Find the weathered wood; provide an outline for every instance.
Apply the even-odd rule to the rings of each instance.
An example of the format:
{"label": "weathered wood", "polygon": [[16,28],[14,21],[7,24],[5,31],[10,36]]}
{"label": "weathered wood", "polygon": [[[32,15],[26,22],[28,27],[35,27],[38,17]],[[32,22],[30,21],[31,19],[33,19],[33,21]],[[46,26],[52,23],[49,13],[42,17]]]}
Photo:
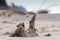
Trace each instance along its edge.
{"label": "weathered wood", "polygon": [[26,33],[24,23],[21,23],[17,25],[17,30],[16,28],[15,33],[14,33],[9,37],[26,37],[26,35],[25,31]]}
{"label": "weathered wood", "polygon": [[36,33],[37,29],[35,28],[35,24],[36,14],[34,14],[34,15],[29,23],[29,27],[28,32],[29,30],[29,36],[32,37],[38,36],[37,31]]}
{"label": "weathered wood", "polygon": [[34,15],[29,23],[29,27],[34,27],[35,21],[36,14],[34,14]]}
{"label": "weathered wood", "polygon": [[[38,36],[38,33],[36,32],[37,30],[34,25],[35,23],[36,14],[34,14],[34,15],[29,23],[29,28],[26,32],[25,30],[25,26],[23,22],[21,25],[21,23],[17,25],[17,29],[16,29],[14,34],[11,35],[11,37],[33,37]],[[27,31],[28,31],[28,32],[27,33]]]}

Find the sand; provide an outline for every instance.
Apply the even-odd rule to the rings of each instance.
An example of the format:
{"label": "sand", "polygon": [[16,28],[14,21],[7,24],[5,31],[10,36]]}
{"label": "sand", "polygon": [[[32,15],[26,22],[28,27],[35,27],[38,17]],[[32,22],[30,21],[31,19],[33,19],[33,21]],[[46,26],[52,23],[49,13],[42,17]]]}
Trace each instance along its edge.
{"label": "sand", "polygon": [[[46,20],[43,20],[43,18],[42,19],[40,17],[36,17],[35,27],[37,28],[39,36],[36,36],[36,37],[9,37],[10,34],[13,33],[16,30],[16,26],[18,23],[21,23],[24,22],[25,24],[26,29],[28,29],[28,26],[29,26],[29,22],[31,19],[32,18],[32,15],[29,15],[29,17],[26,17],[26,15],[19,15],[17,14],[17,15],[14,15],[10,17],[0,17],[0,40],[60,40],[60,21],[59,21],[56,19],[54,22],[52,19],[51,20],[47,20],[48,18]],[[47,34],[51,34],[51,36],[43,36]],[[7,21],[7,22],[4,22],[4,21]],[[41,19],[41,20],[40,19]],[[42,20],[43,20],[43,21]],[[56,21],[57,20],[57,21]]]}

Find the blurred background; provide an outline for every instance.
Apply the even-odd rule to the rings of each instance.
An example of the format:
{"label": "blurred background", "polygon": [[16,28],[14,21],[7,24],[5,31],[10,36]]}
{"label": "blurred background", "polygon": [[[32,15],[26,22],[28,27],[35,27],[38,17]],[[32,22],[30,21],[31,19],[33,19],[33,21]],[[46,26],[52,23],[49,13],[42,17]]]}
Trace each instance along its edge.
{"label": "blurred background", "polygon": [[34,11],[35,12],[39,10],[45,9],[50,10],[50,13],[60,13],[60,0],[6,0],[6,1],[9,6],[13,5],[10,3],[13,3],[18,6],[24,6],[22,7],[26,8],[27,11]]}

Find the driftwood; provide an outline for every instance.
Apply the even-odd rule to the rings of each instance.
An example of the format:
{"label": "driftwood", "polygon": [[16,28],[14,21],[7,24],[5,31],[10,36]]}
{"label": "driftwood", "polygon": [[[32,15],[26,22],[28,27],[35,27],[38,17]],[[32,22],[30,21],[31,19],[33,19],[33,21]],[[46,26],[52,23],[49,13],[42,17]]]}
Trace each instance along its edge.
{"label": "driftwood", "polygon": [[29,30],[29,36],[33,37],[34,36],[38,36],[37,31],[36,33],[37,29],[35,28],[35,24],[36,14],[34,14],[34,15],[30,21],[29,23],[29,27],[28,32]]}
{"label": "driftwood", "polygon": [[36,14],[34,14],[34,15],[29,23],[29,27],[34,27],[35,20]]}
{"label": "driftwood", "polygon": [[26,38],[26,33],[24,23],[21,23],[17,25],[17,29],[15,31],[10,37],[24,37],[25,36]]}
{"label": "driftwood", "polygon": [[[37,32],[35,31],[37,30],[34,25],[35,21],[36,14],[34,14],[34,15],[29,23],[29,28],[26,32],[25,30],[25,26],[24,23],[20,23],[17,25],[17,29],[15,30],[15,34],[14,32],[10,37],[33,37],[38,36]],[[28,32],[27,33],[27,31],[28,31]]]}

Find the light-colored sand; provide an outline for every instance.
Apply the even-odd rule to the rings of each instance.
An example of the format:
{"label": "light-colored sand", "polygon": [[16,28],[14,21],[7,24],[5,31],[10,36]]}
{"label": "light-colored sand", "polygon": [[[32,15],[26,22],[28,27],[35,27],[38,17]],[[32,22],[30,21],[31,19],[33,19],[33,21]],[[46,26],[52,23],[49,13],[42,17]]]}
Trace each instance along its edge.
{"label": "light-colored sand", "polygon": [[[0,19],[0,40],[60,40],[60,21],[39,21],[40,19],[40,17],[38,21],[36,18],[35,26],[38,30],[38,32],[39,36],[37,37],[10,37],[8,36],[16,30],[16,25],[21,22],[24,22],[25,24],[26,29],[28,29],[29,23],[30,18],[31,20],[32,15],[28,17],[27,18],[25,14],[25,16],[23,15],[19,15],[17,16],[13,16],[9,18],[10,17],[0,17],[1,21]],[[47,34],[50,33],[52,35],[49,37],[45,36],[43,36]],[[6,23],[2,22],[4,21],[8,21]]]}

